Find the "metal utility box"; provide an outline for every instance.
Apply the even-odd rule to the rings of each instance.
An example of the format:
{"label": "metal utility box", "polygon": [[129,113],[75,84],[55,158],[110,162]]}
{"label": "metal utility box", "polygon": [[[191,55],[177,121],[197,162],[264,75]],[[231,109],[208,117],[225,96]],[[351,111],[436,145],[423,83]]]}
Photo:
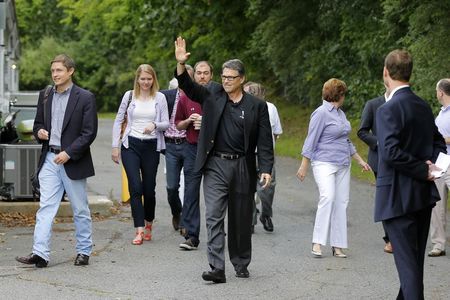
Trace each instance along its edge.
{"label": "metal utility box", "polygon": [[41,150],[41,145],[37,144],[0,144],[0,197],[6,200],[33,198],[32,189],[30,178],[36,169],[39,161]]}

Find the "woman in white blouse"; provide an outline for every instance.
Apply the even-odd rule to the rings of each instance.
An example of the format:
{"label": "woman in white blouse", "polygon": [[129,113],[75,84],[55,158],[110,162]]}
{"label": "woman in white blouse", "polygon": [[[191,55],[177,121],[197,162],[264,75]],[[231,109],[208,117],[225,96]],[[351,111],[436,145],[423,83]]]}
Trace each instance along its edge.
{"label": "woman in white blouse", "polygon": [[[118,164],[121,158],[128,180],[128,186],[130,194],[130,202],[136,235],[131,244],[141,245],[144,240],[152,240],[152,224],[154,219],[156,202],[155,196],[156,176],[159,163],[160,151],[165,149],[165,145],[163,133],[169,126],[169,118],[166,98],[162,93],[158,92],[159,86],[154,68],[147,64],[141,64],[136,71],[134,89],[125,93],[123,97],[113,126],[112,139],[112,160]],[[122,133],[122,123],[126,117],[127,123]],[[142,196],[144,200],[142,204]]]}

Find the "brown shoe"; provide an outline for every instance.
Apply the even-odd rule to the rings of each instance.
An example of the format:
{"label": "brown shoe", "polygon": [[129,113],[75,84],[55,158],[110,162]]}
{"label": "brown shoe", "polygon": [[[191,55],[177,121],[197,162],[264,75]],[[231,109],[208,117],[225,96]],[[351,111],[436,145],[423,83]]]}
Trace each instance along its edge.
{"label": "brown shoe", "polygon": [[178,231],[179,229],[180,218],[180,214],[176,215],[173,215],[172,220],[172,224],[175,231]]}
{"label": "brown shoe", "polygon": [[384,252],[392,254],[393,253],[393,249],[391,243],[389,242],[387,242],[384,247]]}
{"label": "brown shoe", "polygon": [[21,257],[16,257],[15,260],[24,264],[36,264],[34,265],[38,268],[43,268],[47,267],[48,261],[47,261],[41,257],[35,254],[31,253],[30,255]]}

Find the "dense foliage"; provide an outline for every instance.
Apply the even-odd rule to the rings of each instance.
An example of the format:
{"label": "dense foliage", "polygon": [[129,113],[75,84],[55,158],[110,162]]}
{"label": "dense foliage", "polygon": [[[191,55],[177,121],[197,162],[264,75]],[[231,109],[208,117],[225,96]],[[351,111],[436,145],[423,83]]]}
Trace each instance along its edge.
{"label": "dense foliage", "polygon": [[73,56],[77,62],[76,81],[96,94],[101,111],[115,111],[123,92],[131,87],[136,67],[141,63],[150,63],[155,67],[162,87],[166,87],[175,66],[173,55],[173,41],[178,34],[185,37],[192,56],[190,63],[203,59],[211,61],[214,66],[217,80],[222,61],[232,58],[241,58],[248,68],[248,79],[263,82],[273,94],[304,106],[316,106],[320,103],[321,86],[329,77],[338,77],[347,82],[350,91],[346,104],[348,113],[358,116],[365,101],[383,93],[381,75],[384,56],[392,49],[405,48],[412,52],[415,62],[415,67],[412,82],[416,92],[437,107],[434,94],[436,80],[450,75],[450,56],[446,44],[450,37],[450,1],[434,0],[423,1],[419,0],[294,0],[274,1],[252,0],[241,1],[207,0],[77,0],[15,0],[23,53],[20,64],[21,89],[40,89],[50,80],[48,61],[57,53],[65,52]]}

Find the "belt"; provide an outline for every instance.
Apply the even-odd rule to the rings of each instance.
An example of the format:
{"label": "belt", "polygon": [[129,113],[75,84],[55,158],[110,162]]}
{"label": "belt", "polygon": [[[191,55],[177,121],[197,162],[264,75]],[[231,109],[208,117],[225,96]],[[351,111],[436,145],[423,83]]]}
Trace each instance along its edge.
{"label": "belt", "polygon": [[51,147],[49,147],[49,152],[51,152],[55,154],[58,154],[63,150],[55,148]]}
{"label": "belt", "polygon": [[134,140],[139,142],[146,143],[156,142],[157,140],[157,138],[146,138],[144,139],[136,137],[130,136],[128,136],[129,141],[130,140]]}
{"label": "belt", "polygon": [[245,155],[239,154],[224,153],[220,152],[214,152],[214,156],[219,157],[222,159],[232,160],[237,159],[244,156]]}
{"label": "belt", "polygon": [[165,137],[165,142],[168,143],[172,143],[178,145],[184,143],[186,140],[186,138],[173,138]]}

